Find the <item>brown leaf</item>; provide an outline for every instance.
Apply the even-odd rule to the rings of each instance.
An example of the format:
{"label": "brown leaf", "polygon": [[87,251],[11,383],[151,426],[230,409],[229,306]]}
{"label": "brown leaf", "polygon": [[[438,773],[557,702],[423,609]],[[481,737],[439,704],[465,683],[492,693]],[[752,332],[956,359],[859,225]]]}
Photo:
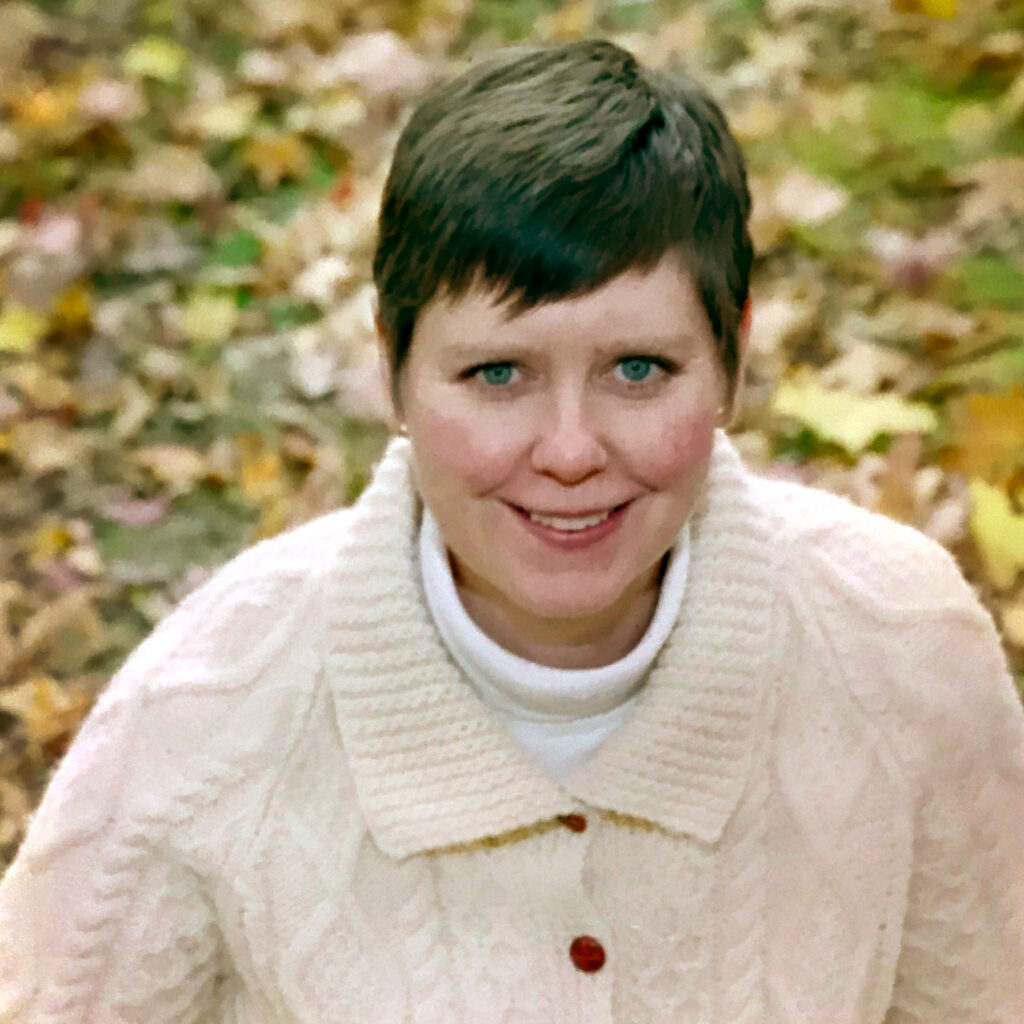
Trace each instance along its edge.
{"label": "brown leaf", "polygon": [[168,443],[148,446],[137,449],[132,453],[133,460],[148,469],[157,479],[170,485],[173,490],[181,492],[189,490],[208,473],[207,462],[203,455],[195,449],[187,446]]}
{"label": "brown leaf", "polygon": [[972,478],[979,478],[994,484],[1004,484],[1024,463],[1024,387],[1018,387],[1004,394],[966,394],[949,402],[949,416],[954,445],[943,456],[942,463],[945,468]]}
{"label": "brown leaf", "polygon": [[30,740],[42,746],[49,745],[68,736],[78,725],[88,711],[91,701],[91,696],[84,687],[71,686],[66,688],[49,675],[37,674],[16,685],[0,691],[0,708],[18,717],[22,722]]}

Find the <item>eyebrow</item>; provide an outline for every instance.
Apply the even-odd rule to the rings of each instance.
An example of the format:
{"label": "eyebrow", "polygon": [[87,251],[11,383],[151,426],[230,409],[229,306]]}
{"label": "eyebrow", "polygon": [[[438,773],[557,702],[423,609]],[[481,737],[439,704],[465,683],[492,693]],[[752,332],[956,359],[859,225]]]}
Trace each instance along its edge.
{"label": "eyebrow", "polygon": [[[444,347],[445,355],[457,360],[474,360],[494,358],[511,359],[536,352],[538,347],[516,341],[506,343],[485,340],[478,342],[452,342]],[[691,334],[675,335],[653,335],[624,337],[603,342],[598,346],[598,353],[603,354],[630,352],[640,353],[648,350],[677,349],[681,347],[689,347],[695,342]]]}

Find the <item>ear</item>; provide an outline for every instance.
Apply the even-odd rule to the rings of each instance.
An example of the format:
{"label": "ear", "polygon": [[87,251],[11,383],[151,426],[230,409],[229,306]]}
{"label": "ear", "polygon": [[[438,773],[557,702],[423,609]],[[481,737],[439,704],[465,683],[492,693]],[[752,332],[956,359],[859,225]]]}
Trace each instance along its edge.
{"label": "ear", "polygon": [[392,427],[397,430],[402,420],[401,410],[397,406],[397,395],[392,382],[391,355],[386,332],[379,311],[379,302],[374,296],[373,305],[373,317],[375,330],[377,338],[378,360],[378,371],[380,376],[383,393],[388,397],[391,407]]}
{"label": "ear", "polygon": [[752,298],[749,293],[742,310],[739,328],[737,360],[736,387],[731,405],[724,417],[726,427],[730,426],[735,422],[742,404],[743,387],[745,379],[747,359],[749,350],[749,340],[752,318]]}

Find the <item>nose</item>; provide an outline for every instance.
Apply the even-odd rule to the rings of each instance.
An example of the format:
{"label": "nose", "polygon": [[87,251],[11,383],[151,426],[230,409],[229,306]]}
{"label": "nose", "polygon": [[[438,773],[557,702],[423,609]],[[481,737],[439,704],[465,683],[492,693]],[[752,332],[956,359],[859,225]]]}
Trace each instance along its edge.
{"label": "nose", "polygon": [[532,452],[532,464],[535,471],[552,477],[566,485],[573,485],[581,482],[604,469],[608,460],[608,452],[598,432],[590,422],[578,398],[561,399],[547,415],[539,428],[539,435]]}

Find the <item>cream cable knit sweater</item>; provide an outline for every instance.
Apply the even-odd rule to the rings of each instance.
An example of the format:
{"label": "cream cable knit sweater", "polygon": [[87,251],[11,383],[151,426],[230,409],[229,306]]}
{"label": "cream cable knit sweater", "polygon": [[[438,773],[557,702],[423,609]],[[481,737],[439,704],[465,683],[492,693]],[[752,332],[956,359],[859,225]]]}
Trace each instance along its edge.
{"label": "cream cable knit sweater", "polygon": [[[1024,1011],[1024,719],[994,627],[946,552],[922,535],[824,493],[752,476],[720,433],[703,499],[694,514],[690,577],[679,618],[627,723],[560,783],[535,766],[487,710],[447,656],[421,599],[415,562],[418,503],[410,480],[408,443],[395,441],[359,503],[248,550],[187,599],[135,653],[98,701],[47,791],[18,857],[0,885],[0,1020],[7,1024],[461,1024],[1020,1024]],[[594,937],[608,956],[601,970],[579,970],[568,952],[577,936]],[[588,821],[584,832],[564,827],[557,817],[576,812]]]}

